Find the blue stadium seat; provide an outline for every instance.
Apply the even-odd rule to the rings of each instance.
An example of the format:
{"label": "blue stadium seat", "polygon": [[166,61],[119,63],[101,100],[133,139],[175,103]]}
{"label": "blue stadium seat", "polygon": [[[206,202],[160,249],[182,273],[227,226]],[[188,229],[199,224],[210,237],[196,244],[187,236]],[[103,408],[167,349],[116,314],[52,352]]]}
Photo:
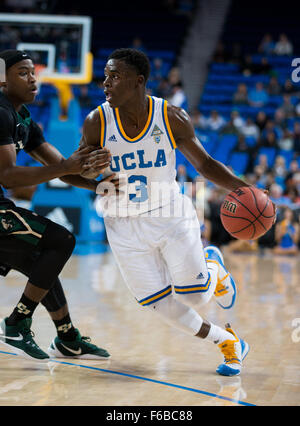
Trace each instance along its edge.
{"label": "blue stadium seat", "polygon": [[244,174],[248,166],[249,162],[249,154],[245,152],[233,152],[229,160],[229,164],[232,168],[235,174]]}

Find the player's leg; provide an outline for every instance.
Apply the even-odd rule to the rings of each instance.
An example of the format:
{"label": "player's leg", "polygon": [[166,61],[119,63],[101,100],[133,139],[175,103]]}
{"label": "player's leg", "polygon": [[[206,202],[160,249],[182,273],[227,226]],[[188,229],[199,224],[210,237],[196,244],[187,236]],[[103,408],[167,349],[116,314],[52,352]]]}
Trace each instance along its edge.
{"label": "player's leg", "polygon": [[58,278],[55,283],[41,303],[45,306],[53,321],[57,331],[57,336],[52,341],[48,349],[48,353],[51,357],[64,358],[78,358],[83,359],[106,360],[110,358],[110,354],[104,349],[97,346],[92,343],[90,338],[86,336],[82,336],[77,328],[75,328],[70,317],[69,309],[61,283]]}
{"label": "player's leg", "polygon": [[225,329],[205,320],[192,308],[184,304],[178,300],[171,294],[163,298],[147,305],[147,307],[160,316],[167,324],[193,336],[206,340],[218,346],[224,356],[224,361],[216,370],[220,375],[233,376],[240,374],[243,360],[246,356],[249,350],[248,344],[238,337],[229,324],[225,326]]}
{"label": "player's leg", "polygon": [[[165,261],[159,248],[153,248],[156,237],[155,221],[148,220],[143,223],[143,219],[136,219],[134,223],[131,219],[106,219],[105,220],[108,239],[116,260],[126,283],[138,302],[143,306],[147,307],[157,314],[168,324],[194,336],[205,338],[209,341],[220,344],[230,340],[231,356],[227,355],[227,364],[238,357],[242,351],[240,341],[236,342],[232,333],[206,321],[191,307],[176,299],[172,294],[171,278]],[[226,374],[240,374],[240,364],[230,371],[230,366],[226,370]],[[170,221],[164,221],[164,232]],[[203,259],[203,270],[207,270],[205,261]],[[223,368],[218,372],[222,374]],[[186,255],[184,250],[181,255]],[[158,235],[162,231],[158,229]]]}
{"label": "player's leg", "polygon": [[[182,218],[170,218],[166,224],[162,223],[164,230],[164,238],[161,245],[161,251],[171,277],[178,300],[176,304],[171,298],[164,302],[157,302],[152,306],[155,311],[172,317],[173,325],[182,328],[178,322],[177,318],[186,318],[190,326],[190,332],[196,336],[218,344],[224,355],[225,361],[217,370],[220,374],[233,375],[239,374],[241,367],[242,360],[248,352],[248,345],[238,338],[230,327],[223,328],[203,320],[199,315],[195,317],[195,311],[199,312],[199,308],[210,300],[220,282],[227,274],[221,263],[213,262],[206,263],[200,235],[200,230],[197,218],[192,208]],[[198,331],[194,334],[196,317]],[[190,308],[194,308],[193,313],[193,322]],[[185,309],[182,305],[188,305]],[[177,310],[181,314],[176,315]]]}
{"label": "player's leg", "polygon": [[[66,349],[61,353],[51,353],[52,356],[70,356],[74,357],[75,351],[77,357],[80,350],[80,357],[85,359],[96,358],[106,359],[109,358],[108,352],[90,343],[90,339],[81,336],[79,330],[74,327],[70,315],[65,295],[59,279],[56,277],[50,289],[41,301],[49,313],[53,321],[57,331],[57,341],[63,344],[67,347],[71,348],[71,351]],[[17,270],[26,276],[31,277],[38,261],[40,258],[40,251],[28,246],[26,243],[10,239],[4,237],[3,244],[6,239],[6,251],[1,252],[0,257],[4,266]],[[4,324],[7,331],[14,329],[12,328],[7,328],[7,318]],[[17,327],[20,322],[14,323],[9,327]],[[16,313],[14,311],[11,316],[13,321]],[[30,313],[28,313],[28,317],[32,317],[34,310]],[[25,287],[30,290],[29,283]],[[54,229],[50,225],[52,233]],[[25,323],[21,318],[21,324]],[[28,318],[26,324],[28,329]]]}
{"label": "player's leg", "polygon": [[[161,245],[161,250],[170,272],[176,293],[181,296],[183,303],[187,303],[192,306],[197,310],[209,301],[213,295],[218,297],[218,303],[224,308],[232,307],[234,303],[236,294],[234,281],[224,266],[223,258],[219,259],[210,246],[204,249],[201,238],[199,222],[194,208],[189,200],[187,200],[181,216],[177,218],[169,218],[167,226],[170,228],[166,230],[166,226],[162,221],[162,225],[165,229],[164,235],[166,236]],[[216,249],[218,254],[220,250]],[[209,259],[205,258],[209,255]]]}
{"label": "player's leg", "polygon": [[31,358],[42,359],[48,358],[47,354],[34,342],[31,330],[32,319],[35,309],[51,288],[60,272],[72,253],[75,242],[74,236],[62,227],[30,211],[10,205],[8,209],[1,209],[1,225],[2,225],[0,242],[1,260],[12,269],[26,256],[32,255],[33,257],[27,272],[28,280],[23,294],[10,315],[1,322],[1,342],[14,348],[17,353]]}

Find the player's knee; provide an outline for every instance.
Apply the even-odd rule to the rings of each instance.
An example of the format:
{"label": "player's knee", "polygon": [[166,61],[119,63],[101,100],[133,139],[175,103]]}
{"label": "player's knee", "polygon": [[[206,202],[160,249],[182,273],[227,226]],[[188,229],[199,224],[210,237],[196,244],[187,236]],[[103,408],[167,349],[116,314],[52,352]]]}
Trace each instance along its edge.
{"label": "player's knee", "polygon": [[54,249],[60,252],[72,253],[75,247],[76,241],[74,234],[69,231],[64,227],[50,221],[43,236],[42,247],[47,248]]}
{"label": "player's knee", "polygon": [[182,300],[182,303],[186,304],[196,309],[206,304],[207,304],[211,297],[211,296],[210,292],[206,291],[207,292],[202,292],[185,294],[181,295],[178,297],[181,302]]}

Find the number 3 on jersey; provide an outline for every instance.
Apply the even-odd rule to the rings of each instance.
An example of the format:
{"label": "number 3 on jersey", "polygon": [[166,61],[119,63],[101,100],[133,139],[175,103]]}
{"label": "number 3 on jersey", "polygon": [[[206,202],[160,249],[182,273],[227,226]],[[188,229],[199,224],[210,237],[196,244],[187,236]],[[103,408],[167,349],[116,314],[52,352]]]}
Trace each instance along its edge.
{"label": "number 3 on jersey", "polygon": [[[133,202],[143,202],[147,200],[148,199],[147,182],[147,177],[142,175],[131,175],[128,179],[129,184],[133,183],[137,183],[138,184],[134,187],[137,193],[133,194],[129,194],[129,200]],[[137,194],[139,191],[139,197],[138,194]]]}

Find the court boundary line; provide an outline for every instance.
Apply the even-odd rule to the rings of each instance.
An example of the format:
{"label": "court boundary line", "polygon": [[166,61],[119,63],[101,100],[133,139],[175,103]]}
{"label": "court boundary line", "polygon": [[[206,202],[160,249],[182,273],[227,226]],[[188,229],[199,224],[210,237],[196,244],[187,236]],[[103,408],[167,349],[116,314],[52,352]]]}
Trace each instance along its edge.
{"label": "court boundary line", "polygon": [[[202,390],[184,386],[158,380],[117,371],[111,370],[80,364],[64,361],[60,361],[56,359],[51,358],[46,362],[53,362],[64,365],[76,366],[82,368],[93,370],[116,375],[123,376],[139,380],[145,381],[162,385],[192,392],[219,399],[235,403],[239,405],[250,406],[257,406],[254,404],[232,398],[227,397],[213,393]],[[10,352],[0,351],[1,354],[6,354],[11,355],[18,356],[20,355]]]}

